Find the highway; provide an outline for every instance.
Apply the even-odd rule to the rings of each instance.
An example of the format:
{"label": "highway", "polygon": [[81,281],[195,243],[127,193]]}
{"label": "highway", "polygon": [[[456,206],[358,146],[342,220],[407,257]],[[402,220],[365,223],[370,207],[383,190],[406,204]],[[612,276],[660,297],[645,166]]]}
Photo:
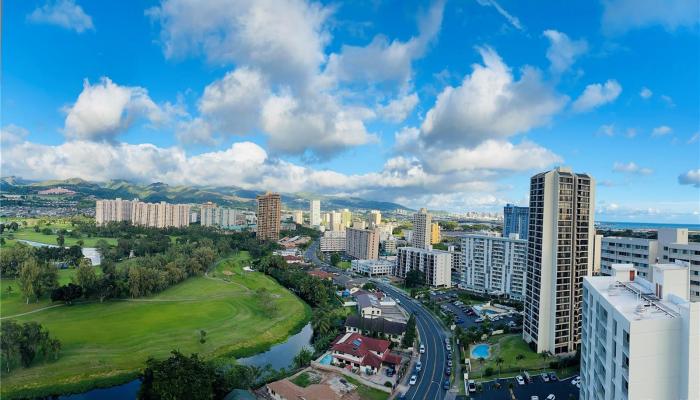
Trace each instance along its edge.
{"label": "highway", "polygon": [[[447,377],[445,373],[447,358],[444,339],[448,336],[434,316],[415,300],[393,287],[378,280],[374,281],[382,290],[400,301],[401,306],[405,308],[408,312],[416,314],[416,323],[419,333],[421,343],[425,346],[425,353],[419,355],[422,363],[422,371],[417,374],[417,383],[409,387],[405,394],[405,398],[411,400],[432,400],[445,399],[447,392],[443,387],[443,383]],[[305,257],[315,265],[329,272],[347,273],[320,260],[316,254],[320,242],[316,241],[305,251]],[[406,373],[409,378],[414,372]]]}

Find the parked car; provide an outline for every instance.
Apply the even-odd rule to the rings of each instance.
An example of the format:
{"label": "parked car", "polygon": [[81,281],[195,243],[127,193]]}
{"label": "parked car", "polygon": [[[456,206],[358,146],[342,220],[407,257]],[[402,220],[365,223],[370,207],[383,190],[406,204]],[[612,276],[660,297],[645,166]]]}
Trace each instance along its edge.
{"label": "parked car", "polygon": [[419,352],[422,353],[420,354],[425,353],[425,349],[424,345],[421,344],[419,350]]}
{"label": "parked car", "polygon": [[473,322],[477,323],[481,323],[484,322],[484,318],[480,318],[482,317],[478,318]]}
{"label": "parked car", "polygon": [[470,393],[476,392],[476,385],[474,380],[469,380],[468,383],[468,389]]}
{"label": "parked car", "polygon": [[417,377],[416,375],[412,375],[409,381],[409,385],[415,385],[417,381]]}
{"label": "parked car", "polygon": [[416,372],[420,372],[422,368],[422,362],[420,361],[418,361],[415,366],[415,368]]}
{"label": "parked car", "polygon": [[445,375],[449,376],[450,374],[451,376],[451,367],[447,367],[445,370]]}
{"label": "parked car", "polygon": [[525,383],[525,381],[522,376],[518,375],[515,378],[515,379],[519,385],[524,385]]}
{"label": "parked car", "polygon": [[446,345],[450,343],[450,339],[449,338],[445,338],[444,341]]}
{"label": "parked car", "polygon": [[549,382],[550,380],[549,375],[547,373],[543,373],[542,372],[541,377],[544,383],[545,382]]}
{"label": "parked car", "polygon": [[448,367],[452,367],[452,360],[448,359],[447,361],[447,365]]}
{"label": "parked car", "polygon": [[576,376],[571,380],[571,384],[574,385],[580,384],[580,376]]}
{"label": "parked car", "polygon": [[451,346],[448,342],[448,344],[446,344],[446,350],[451,351]]}
{"label": "parked car", "polygon": [[549,394],[546,398],[546,400],[556,400],[556,398],[554,394]]}
{"label": "parked car", "polygon": [[443,389],[445,390],[449,390],[450,388],[450,380],[448,379],[446,379],[443,384]]}
{"label": "parked car", "polygon": [[553,381],[558,381],[558,378],[554,372],[550,372],[549,375],[550,380]]}
{"label": "parked car", "polygon": [[539,397],[535,395],[531,396],[530,400],[539,400]]}

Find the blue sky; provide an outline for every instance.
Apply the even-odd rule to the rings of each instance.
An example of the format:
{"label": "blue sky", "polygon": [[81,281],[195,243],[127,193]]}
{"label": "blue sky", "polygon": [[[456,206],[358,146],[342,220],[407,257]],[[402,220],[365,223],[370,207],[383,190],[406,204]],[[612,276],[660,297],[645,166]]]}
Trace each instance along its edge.
{"label": "blue sky", "polygon": [[396,201],[408,206],[455,211],[498,211],[505,202],[526,203],[530,175],[560,164],[596,178],[598,220],[700,223],[700,111],[699,7],[696,1],[628,0],[537,2],[479,0],[418,2],[393,1],[311,2],[302,0],[268,1],[218,1],[170,0],[145,2],[51,1],[8,1],[3,8],[2,85],[2,174],[34,179],[79,177],[91,180],[126,179],[196,185],[229,185],[286,192],[304,191]]}

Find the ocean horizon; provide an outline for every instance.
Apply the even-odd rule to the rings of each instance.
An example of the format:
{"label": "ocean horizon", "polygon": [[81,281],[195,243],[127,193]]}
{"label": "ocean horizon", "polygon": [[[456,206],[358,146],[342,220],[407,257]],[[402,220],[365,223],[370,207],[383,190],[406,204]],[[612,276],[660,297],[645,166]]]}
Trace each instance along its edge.
{"label": "ocean horizon", "polygon": [[669,223],[647,222],[628,222],[606,221],[598,221],[594,223],[598,228],[620,230],[630,229],[633,230],[656,230],[662,228],[686,228],[693,231],[700,231],[700,224],[684,223]]}

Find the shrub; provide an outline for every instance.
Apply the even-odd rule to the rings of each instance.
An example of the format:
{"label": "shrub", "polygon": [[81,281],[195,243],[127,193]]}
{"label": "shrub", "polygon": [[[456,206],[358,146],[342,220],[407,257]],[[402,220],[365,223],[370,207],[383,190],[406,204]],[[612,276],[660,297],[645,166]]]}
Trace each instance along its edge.
{"label": "shrub", "polygon": [[390,381],[386,381],[384,384],[385,388],[386,387],[392,388],[393,387],[393,383]]}
{"label": "shrub", "polygon": [[484,372],[485,377],[486,376],[490,376],[493,375],[494,371],[495,370],[491,367],[487,367]]}

